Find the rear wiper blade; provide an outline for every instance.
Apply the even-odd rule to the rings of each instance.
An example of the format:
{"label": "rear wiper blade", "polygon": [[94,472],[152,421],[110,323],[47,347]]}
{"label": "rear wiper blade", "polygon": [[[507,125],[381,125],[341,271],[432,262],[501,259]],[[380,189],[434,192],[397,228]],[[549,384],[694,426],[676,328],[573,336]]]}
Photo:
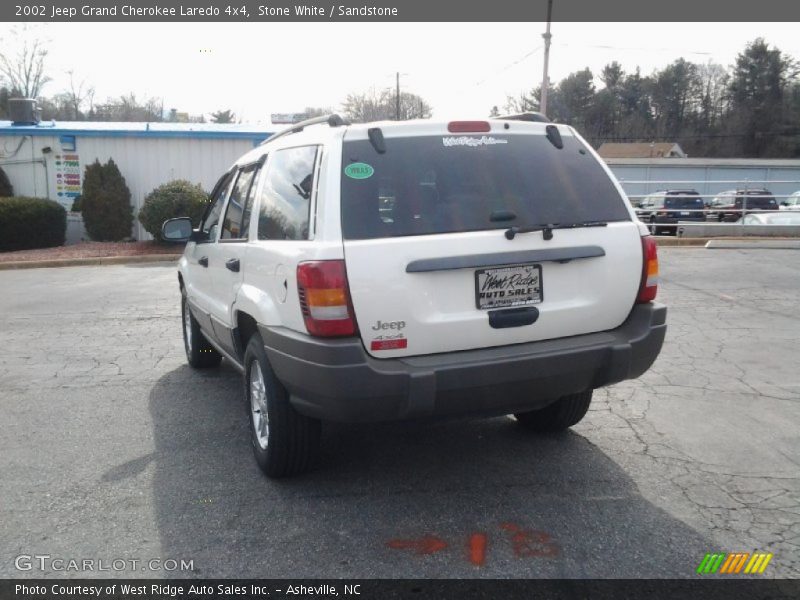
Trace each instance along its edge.
{"label": "rear wiper blade", "polygon": [[542,231],[544,240],[550,240],[553,236],[552,230],[558,227],[558,224],[545,224],[541,225],[537,225],[526,227],[513,226],[505,231],[505,237],[509,240],[513,240],[517,234]]}
{"label": "rear wiper blade", "polygon": [[553,230],[558,229],[565,229],[589,227],[605,227],[609,223],[601,221],[584,221],[586,222],[543,224],[526,227],[522,227],[514,226],[505,231],[505,237],[509,240],[513,240],[516,234],[542,231],[544,240],[551,240],[553,237]]}
{"label": "rear wiper blade", "polygon": [[581,222],[562,224],[558,224],[553,227],[555,229],[584,228],[582,227],[604,227],[608,225],[608,222],[598,221],[584,221],[586,222]]}

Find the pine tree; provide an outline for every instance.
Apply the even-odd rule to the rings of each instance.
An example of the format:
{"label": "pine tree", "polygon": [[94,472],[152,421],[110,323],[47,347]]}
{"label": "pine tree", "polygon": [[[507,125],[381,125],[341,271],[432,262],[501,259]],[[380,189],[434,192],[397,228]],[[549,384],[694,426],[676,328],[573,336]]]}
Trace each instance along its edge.
{"label": "pine tree", "polygon": [[82,198],[82,214],[87,232],[92,239],[98,241],[119,241],[131,236],[133,217],[130,192],[115,162],[111,158],[104,166],[97,160],[86,168],[84,178]]}

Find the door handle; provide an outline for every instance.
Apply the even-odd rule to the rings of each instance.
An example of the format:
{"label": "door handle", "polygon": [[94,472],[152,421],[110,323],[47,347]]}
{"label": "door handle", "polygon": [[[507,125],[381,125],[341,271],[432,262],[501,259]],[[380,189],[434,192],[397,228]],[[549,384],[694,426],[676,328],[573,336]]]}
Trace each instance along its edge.
{"label": "door handle", "polygon": [[233,272],[240,272],[240,259],[233,258],[228,260],[225,264],[226,268]]}
{"label": "door handle", "polygon": [[207,256],[203,256],[205,257],[201,257],[198,261],[198,265],[199,264],[202,266],[207,268],[208,266],[208,258]]}

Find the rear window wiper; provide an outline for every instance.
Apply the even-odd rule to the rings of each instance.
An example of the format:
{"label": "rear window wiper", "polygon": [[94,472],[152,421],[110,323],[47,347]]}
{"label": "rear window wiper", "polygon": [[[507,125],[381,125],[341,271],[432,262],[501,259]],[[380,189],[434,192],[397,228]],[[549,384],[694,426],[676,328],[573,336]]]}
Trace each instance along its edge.
{"label": "rear window wiper", "polygon": [[588,227],[603,227],[607,226],[607,222],[599,221],[585,221],[585,222],[545,224],[526,227],[520,227],[514,226],[505,231],[505,237],[509,240],[513,240],[516,235],[520,233],[527,233],[531,232],[542,231],[544,240],[551,240],[553,236],[553,230],[558,229],[568,229]]}

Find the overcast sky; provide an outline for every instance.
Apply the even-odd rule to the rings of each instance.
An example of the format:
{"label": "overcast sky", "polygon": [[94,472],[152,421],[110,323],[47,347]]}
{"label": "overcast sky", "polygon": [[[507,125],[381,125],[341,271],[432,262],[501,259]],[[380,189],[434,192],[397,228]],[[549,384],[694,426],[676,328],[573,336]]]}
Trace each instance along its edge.
{"label": "overcast sky", "polygon": [[[244,122],[268,123],[270,113],[300,111],[306,106],[332,106],[337,110],[348,93],[393,86],[396,71],[402,72],[401,88],[422,95],[433,107],[435,116],[453,117],[486,116],[493,105],[502,106],[508,96],[541,84],[543,61],[543,23],[422,23],[286,23],[180,24],[158,23],[51,23],[35,26],[27,32],[49,42],[48,71],[54,80],[44,88],[44,96],[60,92],[67,86],[69,69],[96,88],[96,102],[132,91],[139,97],[163,97],[165,107],[196,115],[230,107]],[[640,66],[644,75],[682,56],[694,62],[714,61],[728,67],[747,42],[759,36],[796,58],[800,58],[800,39],[797,23],[553,23],[550,71],[552,82],[587,66],[597,76],[604,65],[616,59],[628,72]],[[3,51],[8,51],[12,24],[0,24]]]}

